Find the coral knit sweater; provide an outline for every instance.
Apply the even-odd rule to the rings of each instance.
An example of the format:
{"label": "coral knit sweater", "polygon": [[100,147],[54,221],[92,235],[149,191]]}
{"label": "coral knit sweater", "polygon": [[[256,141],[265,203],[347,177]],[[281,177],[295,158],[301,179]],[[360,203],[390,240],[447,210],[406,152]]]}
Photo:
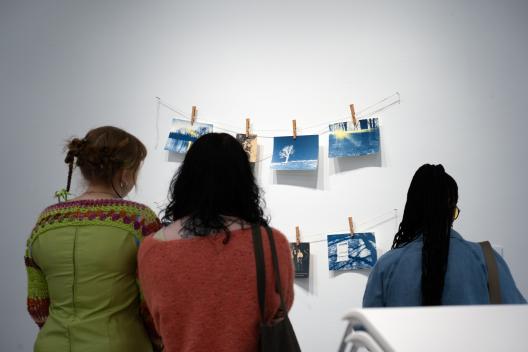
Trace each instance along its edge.
{"label": "coral knit sweater", "polygon": [[[165,241],[152,237],[145,239],[140,248],[138,260],[139,266],[139,277],[147,304],[152,314],[157,331],[161,335],[165,348],[164,352],[190,352],[213,351],[218,352],[257,351],[260,319],[257,288],[256,271],[251,229],[232,230],[229,243],[224,244],[225,234]],[[274,229],[273,232],[278,256],[281,280],[286,304],[289,311],[293,301],[293,267],[288,242],[284,235]],[[269,322],[279,310],[279,297],[275,291],[273,270],[269,242],[265,230],[261,227],[266,269],[266,317]]]}

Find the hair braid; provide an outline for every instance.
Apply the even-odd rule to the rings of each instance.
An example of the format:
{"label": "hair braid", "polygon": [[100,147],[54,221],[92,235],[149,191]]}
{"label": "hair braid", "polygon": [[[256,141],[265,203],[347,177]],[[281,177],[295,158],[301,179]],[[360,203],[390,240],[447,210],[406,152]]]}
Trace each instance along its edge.
{"label": "hair braid", "polygon": [[432,165],[426,164],[419,168],[415,174],[409,188],[403,218],[393,242],[392,248],[400,248],[415,240],[422,234],[423,241],[421,265],[422,269],[421,281],[422,305],[441,305],[445,278],[447,270],[450,238],[450,231],[453,221],[453,215],[458,199],[458,188],[454,179],[446,173],[442,165]]}
{"label": "hair braid", "polygon": [[67,182],[66,191],[69,192],[71,187],[71,182],[73,171],[73,161],[70,161],[68,164],[68,171]]}
{"label": "hair braid", "polygon": [[[116,187],[113,184],[117,175],[124,170],[131,171],[134,183],[142,162],[147,155],[147,151],[143,143],[134,136],[123,130],[112,126],[104,126],[90,130],[83,139],[73,138],[67,142],[66,149],[68,151],[64,162],[68,164],[68,173],[66,190],[69,192],[71,185],[72,176],[74,167],[78,167],[83,177],[88,183],[105,185],[111,187],[116,191]],[[116,192],[117,195],[121,197],[120,193]]]}

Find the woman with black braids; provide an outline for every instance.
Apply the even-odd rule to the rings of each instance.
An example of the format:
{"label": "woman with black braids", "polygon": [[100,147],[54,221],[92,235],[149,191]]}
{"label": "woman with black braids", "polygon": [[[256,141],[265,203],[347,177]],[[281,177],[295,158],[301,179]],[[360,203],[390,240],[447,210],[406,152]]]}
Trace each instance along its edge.
{"label": "woman with black braids", "polygon": [[[464,240],[452,227],[454,221],[458,218],[460,211],[457,206],[458,198],[458,188],[454,179],[446,173],[442,165],[433,165],[425,164],[417,170],[409,188],[403,218],[393,242],[392,250],[381,257],[370,274],[363,300],[363,307],[404,306],[461,305],[468,304],[489,304],[487,268],[483,252],[479,244]],[[499,278],[501,303],[527,303],[516,286],[507,265],[501,256],[494,253]]]}
{"label": "woman with black braids", "polygon": [[51,205],[42,212],[27,243],[25,260],[28,277],[28,311],[40,329],[34,347],[35,352],[62,352],[73,351],[96,352],[151,352],[162,348],[145,305],[141,298],[136,271],[136,256],[140,242],[147,235],[159,229],[160,223],[154,212],[144,205],[123,199],[135,185],[138,172],[147,152],[145,146],[134,136],[116,127],[106,126],[90,130],[83,139],[73,138],[66,144],[67,153],[65,161],[68,166],[66,195],[69,191],[74,167],[79,168],[86,185],[86,190],[76,198]]}

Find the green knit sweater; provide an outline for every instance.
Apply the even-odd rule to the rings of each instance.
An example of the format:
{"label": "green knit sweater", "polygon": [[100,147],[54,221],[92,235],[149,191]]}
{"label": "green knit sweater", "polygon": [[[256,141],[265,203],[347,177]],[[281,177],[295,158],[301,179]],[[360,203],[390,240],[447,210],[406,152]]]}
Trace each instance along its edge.
{"label": "green knit sweater", "polygon": [[152,320],[144,303],[138,283],[136,257],[138,248],[144,237],[159,230],[160,223],[154,212],[144,205],[119,199],[103,199],[64,202],[46,208],[41,214],[27,242],[25,260],[28,278],[28,312],[41,329],[35,344],[35,351],[65,351],[76,350],[105,352],[130,351],[148,351],[161,348],[161,342],[152,326]]}

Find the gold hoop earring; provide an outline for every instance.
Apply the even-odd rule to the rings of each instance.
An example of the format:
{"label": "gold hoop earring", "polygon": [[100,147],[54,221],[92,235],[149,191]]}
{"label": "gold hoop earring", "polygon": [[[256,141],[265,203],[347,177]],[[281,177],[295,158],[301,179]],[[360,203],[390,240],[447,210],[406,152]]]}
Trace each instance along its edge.
{"label": "gold hoop earring", "polygon": [[454,212],[453,216],[454,220],[457,220],[460,214],[460,210],[457,205],[454,210]]}

